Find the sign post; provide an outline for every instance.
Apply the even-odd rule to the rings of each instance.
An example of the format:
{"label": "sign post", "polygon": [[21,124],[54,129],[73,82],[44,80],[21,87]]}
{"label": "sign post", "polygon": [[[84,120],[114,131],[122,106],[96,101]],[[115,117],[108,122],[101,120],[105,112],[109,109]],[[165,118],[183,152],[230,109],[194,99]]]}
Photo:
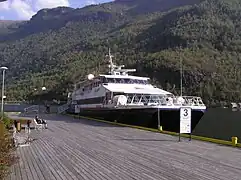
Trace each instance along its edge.
{"label": "sign post", "polygon": [[179,140],[180,142],[180,134],[183,133],[189,133],[190,135],[190,139],[188,140],[191,140],[191,108],[189,107],[184,107],[180,108],[180,125]]}
{"label": "sign post", "polygon": [[160,130],[160,111],[158,106],[158,130]]}

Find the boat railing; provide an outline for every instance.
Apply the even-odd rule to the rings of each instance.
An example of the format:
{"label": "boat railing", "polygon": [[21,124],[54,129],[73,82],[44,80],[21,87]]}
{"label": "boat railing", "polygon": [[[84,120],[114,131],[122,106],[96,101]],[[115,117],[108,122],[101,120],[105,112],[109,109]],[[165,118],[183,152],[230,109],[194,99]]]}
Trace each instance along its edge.
{"label": "boat railing", "polygon": [[133,105],[150,105],[157,106],[155,105],[172,106],[205,106],[201,98],[202,97],[192,96],[179,96],[161,95],[149,95],[131,94],[126,94],[127,100],[126,105],[132,106]]}
{"label": "boat railing", "polygon": [[175,99],[182,98],[183,98],[184,102],[183,100],[183,103],[181,103],[182,105],[195,106],[205,106],[205,104],[203,102],[201,97],[195,96],[180,96]]}

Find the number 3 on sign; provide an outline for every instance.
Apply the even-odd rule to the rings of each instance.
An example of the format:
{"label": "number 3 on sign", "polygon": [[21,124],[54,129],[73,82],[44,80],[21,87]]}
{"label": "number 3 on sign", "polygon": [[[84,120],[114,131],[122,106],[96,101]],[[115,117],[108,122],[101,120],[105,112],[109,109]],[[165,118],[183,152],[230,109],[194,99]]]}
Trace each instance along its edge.
{"label": "number 3 on sign", "polygon": [[185,117],[188,116],[189,112],[188,114],[188,109],[184,109],[184,115]]}
{"label": "number 3 on sign", "polygon": [[191,119],[191,108],[181,108],[180,111],[180,120],[183,120],[186,119],[184,120],[189,119],[187,120]]}
{"label": "number 3 on sign", "polygon": [[191,108],[189,108],[183,107],[185,108],[181,108],[180,111],[180,133],[191,133]]}

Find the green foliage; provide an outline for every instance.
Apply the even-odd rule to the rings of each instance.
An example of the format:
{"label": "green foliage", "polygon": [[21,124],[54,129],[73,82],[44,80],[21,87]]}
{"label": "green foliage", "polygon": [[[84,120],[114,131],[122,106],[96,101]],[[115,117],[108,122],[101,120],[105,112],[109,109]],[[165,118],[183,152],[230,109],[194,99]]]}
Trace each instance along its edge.
{"label": "green foliage", "polygon": [[11,118],[9,118],[5,113],[2,119],[2,114],[0,114],[0,120],[2,120],[2,121],[5,126],[5,128],[9,129],[11,126],[13,122]]}
{"label": "green foliage", "polygon": [[13,150],[13,142],[10,135],[7,131],[5,124],[4,124],[0,121],[0,154],[0,179],[4,179],[4,178],[8,173],[9,168],[14,162],[15,158],[11,153],[12,148]]}
{"label": "green foliage", "polygon": [[14,29],[18,28],[19,26],[22,22],[20,21],[10,21],[0,20],[0,36],[3,35],[9,34],[10,33],[14,31]]}
{"label": "green foliage", "polygon": [[[184,94],[202,96],[207,104],[215,104],[227,101],[238,101],[241,97],[241,70],[240,66],[241,60],[241,29],[240,21],[241,17],[241,0],[209,0],[199,1],[187,0],[183,1],[171,0],[149,0],[147,8],[147,1],[133,0],[118,0],[114,2],[98,5],[92,5],[81,9],[63,8],[48,9],[42,10],[29,21],[16,23],[14,28],[9,28],[2,33],[0,25],[0,59],[3,65],[8,66],[7,77],[7,100],[18,100],[39,98],[40,99],[65,99],[74,82],[85,79],[88,73],[103,73],[108,64],[104,57],[108,51],[108,47],[112,47],[112,52],[115,56],[115,60],[118,64],[123,63],[138,70],[138,75],[148,76],[161,87],[178,94],[180,93],[179,75],[180,61],[181,59],[184,67]],[[41,91],[42,86],[48,87],[46,92]]]}

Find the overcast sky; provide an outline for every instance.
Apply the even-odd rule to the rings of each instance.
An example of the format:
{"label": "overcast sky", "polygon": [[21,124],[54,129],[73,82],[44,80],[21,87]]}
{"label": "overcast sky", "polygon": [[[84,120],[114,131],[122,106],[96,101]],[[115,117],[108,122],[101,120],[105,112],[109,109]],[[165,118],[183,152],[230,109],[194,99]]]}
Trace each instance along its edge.
{"label": "overcast sky", "polygon": [[52,8],[60,6],[68,6],[76,8],[77,7],[82,7],[86,5],[102,3],[112,1],[110,0],[9,0],[6,2],[0,2],[0,19],[5,20],[25,20],[29,19],[39,10],[45,8]]}

